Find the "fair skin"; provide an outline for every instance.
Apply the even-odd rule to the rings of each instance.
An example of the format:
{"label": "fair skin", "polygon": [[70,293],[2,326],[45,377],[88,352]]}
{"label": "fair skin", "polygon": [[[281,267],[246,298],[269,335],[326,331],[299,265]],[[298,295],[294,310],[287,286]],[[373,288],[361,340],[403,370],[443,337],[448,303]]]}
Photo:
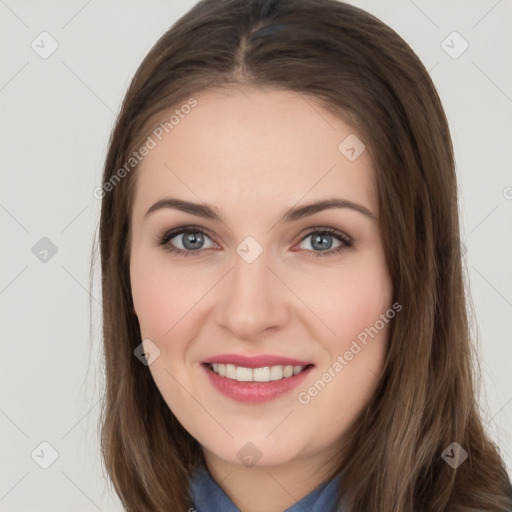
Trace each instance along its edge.
{"label": "fair skin", "polygon": [[[371,159],[367,150],[352,162],[337,149],[340,142],[355,131],[311,99],[290,91],[242,88],[223,92],[207,91],[194,96],[198,104],[140,163],[131,219],[132,230],[130,268],[131,289],[143,339],[151,339],[161,353],[148,368],[166,403],[185,428],[203,447],[208,470],[238,508],[245,512],[282,512],[323,483],[329,470],[327,459],[344,444],[346,434],[371,397],[384,364],[388,333],[388,324],[307,404],[299,403],[298,393],[309,389],[365,329],[373,325],[392,303],[392,284],[386,265],[378,221],[378,206]],[[315,365],[304,384],[270,402],[251,404],[236,402],[212,387],[200,363],[209,357],[228,353],[251,355],[272,354],[310,361]],[[277,222],[288,209],[330,198],[341,198],[366,208],[375,219],[349,207],[327,209],[290,222]],[[148,209],[166,196],[214,206],[222,213],[224,223],[165,207],[145,216]],[[173,229],[192,224],[207,231],[201,249],[189,248],[182,233],[166,245],[198,253],[183,256],[171,253],[154,241]],[[327,234],[328,249],[318,248],[312,228],[333,228],[353,239],[352,245],[333,253],[343,242]],[[263,248],[263,253],[249,265],[235,249],[249,235]],[[261,453],[261,459],[252,468],[241,463],[236,453],[250,441]]]}

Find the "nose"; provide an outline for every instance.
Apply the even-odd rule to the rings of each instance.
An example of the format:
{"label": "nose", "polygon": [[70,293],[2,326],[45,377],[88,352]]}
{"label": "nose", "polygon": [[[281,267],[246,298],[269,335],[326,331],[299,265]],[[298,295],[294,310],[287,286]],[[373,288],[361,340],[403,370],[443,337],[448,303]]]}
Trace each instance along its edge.
{"label": "nose", "polygon": [[215,317],[217,324],[230,331],[233,336],[239,340],[255,341],[271,331],[277,331],[287,324],[290,314],[290,306],[289,301],[291,293],[271,268],[265,252],[250,264],[237,254],[234,260],[234,266],[228,276],[224,279],[216,309]]}

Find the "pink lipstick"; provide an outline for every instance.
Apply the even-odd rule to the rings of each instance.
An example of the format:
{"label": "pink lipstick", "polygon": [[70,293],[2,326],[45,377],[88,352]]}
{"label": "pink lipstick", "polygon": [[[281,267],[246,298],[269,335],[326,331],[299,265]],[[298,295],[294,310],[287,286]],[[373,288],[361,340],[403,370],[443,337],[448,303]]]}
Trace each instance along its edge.
{"label": "pink lipstick", "polygon": [[233,354],[226,354],[208,358],[201,365],[211,384],[222,394],[238,402],[253,403],[262,403],[275,399],[292,390],[304,381],[315,365],[306,361],[292,358],[270,355],[261,355],[252,357]]}

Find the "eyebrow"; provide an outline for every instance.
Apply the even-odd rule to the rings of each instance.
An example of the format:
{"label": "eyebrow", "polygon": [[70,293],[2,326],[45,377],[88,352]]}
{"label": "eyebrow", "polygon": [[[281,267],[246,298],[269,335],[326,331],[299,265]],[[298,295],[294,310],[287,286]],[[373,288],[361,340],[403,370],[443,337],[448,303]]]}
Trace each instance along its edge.
{"label": "eyebrow", "polygon": [[[367,208],[359,204],[348,200],[337,198],[332,198],[310,203],[299,207],[294,207],[283,214],[278,223],[286,223],[298,220],[328,209],[337,208],[348,208],[358,212],[373,220],[377,220],[377,217]],[[223,214],[215,207],[205,203],[201,204],[195,203],[180,199],[168,197],[158,201],[149,208],[144,217],[146,218],[157,210],[166,209],[174,209],[195,215],[204,218],[224,223]]]}

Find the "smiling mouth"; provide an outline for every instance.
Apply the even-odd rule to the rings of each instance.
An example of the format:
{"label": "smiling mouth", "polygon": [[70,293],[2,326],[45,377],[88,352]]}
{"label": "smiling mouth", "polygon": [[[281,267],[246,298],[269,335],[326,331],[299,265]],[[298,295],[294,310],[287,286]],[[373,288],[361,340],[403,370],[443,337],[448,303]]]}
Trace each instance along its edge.
{"label": "smiling mouth", "polygon": [[315,365],[311,364],[303,366],[282,365],[266,366],[258,368],[249,368],[241,366],[237,366],[232,364],[212,363],[205,363],[209,370],[222,377],[240,382],[268,382],[282,380],[290,378],[301,373],[310,367]]}

